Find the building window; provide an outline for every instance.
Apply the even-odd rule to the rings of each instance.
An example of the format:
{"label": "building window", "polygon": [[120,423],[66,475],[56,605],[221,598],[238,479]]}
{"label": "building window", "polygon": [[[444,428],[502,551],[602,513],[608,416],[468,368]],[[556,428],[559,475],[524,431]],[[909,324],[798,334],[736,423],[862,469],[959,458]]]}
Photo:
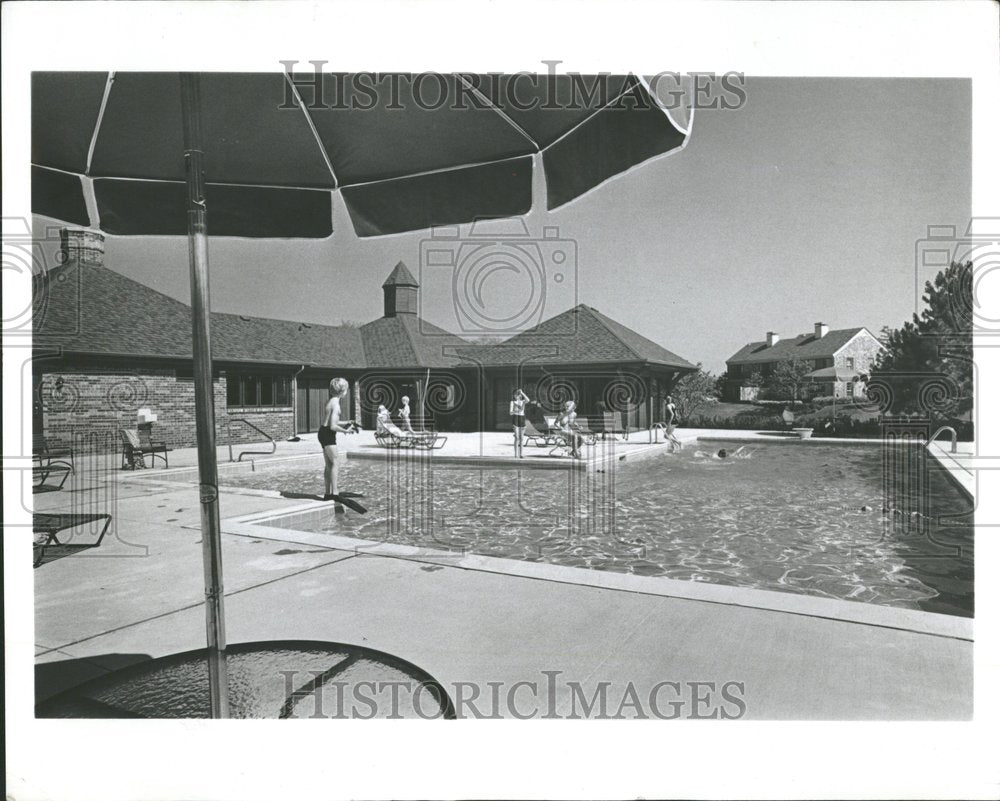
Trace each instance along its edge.
{"label": "building window", "polygon": [[854,397],[854,382],[849,380],[846,384],[846,393],[847,397]]}
{"label": "building window", "polygon": [[846,357],[846,365],[847,369],[852,370],[855,368],[855,361],[853,357]]}
{"label": "building window", "polygon": [[290,382],[288,378],[263,375],[250,375],[230,374],[227,378],[227,407],[275,408],[289,405],[290,391]]}

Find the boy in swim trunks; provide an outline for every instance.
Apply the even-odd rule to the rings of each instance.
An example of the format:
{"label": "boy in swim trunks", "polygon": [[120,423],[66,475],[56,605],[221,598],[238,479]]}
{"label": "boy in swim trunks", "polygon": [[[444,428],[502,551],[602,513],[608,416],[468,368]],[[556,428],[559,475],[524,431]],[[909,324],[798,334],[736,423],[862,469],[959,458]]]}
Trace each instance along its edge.
{"label": "boy in swim trunks", "polygon": [[[332,500],[334,495],[338,494],[336,433],[349,433],[351,426],[341,424],[341,411],[340,402],[347,394],[349,386],[347,381],[342,378],[334,378],[330,383],[329,390],[330,398],[326,406],[323,423],[318,432],[318,438],[324,454],[325,465],[324,470],[325,492],[324,500]],[[338,502],[335,506],[335,513],[341,513],[346,511]]]}

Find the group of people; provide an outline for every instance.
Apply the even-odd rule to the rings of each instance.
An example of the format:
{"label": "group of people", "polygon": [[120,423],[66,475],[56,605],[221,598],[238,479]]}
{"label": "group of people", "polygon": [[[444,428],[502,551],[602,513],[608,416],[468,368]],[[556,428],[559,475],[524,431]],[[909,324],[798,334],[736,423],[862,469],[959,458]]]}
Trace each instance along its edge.
{"label": "group of people", "polygon": [[[570,400],[565,402],[559,416],[555,419],[552,429],[559,431],[563,436],[570,448],[570,453],[573,458],[582,458],[581,447],[583,443],[583,437],[579,432],[576,422],[577,415],[575,410],[576,406],[574,401]],[[510,407],[510,413],[514,436],[514,444],[515,458],[523,458],[523,442],[525,426],[525,407],[533,401],[519,388],[513,391]]]}
{"label": "group of people", "polygon": [[[345,378],[334,378],[329,385],[330,398],[325,408],[323,422],[318,432],[318,438],[324,454],[325,464],[324,475],[325,491],[324,500],[333,500],[338,493],[337,460],[337,433],[353,433],[357,428],[353,421],[341,421],[341,401],[348,393],[349,385]],[[577,423],[576,403],[569,399],[563,405],[550,430],[558,431],[564,438],[573,458],[582,459],[581,447],[584,440]],[[513,390],[510,406],[510,414],[514,437],[515,458],[523,458],[523,442],[526,423],[525,409],[532,401],[521,388]],[[397,412],[404,428],[400,429],[392,420],[390,412],[384,404],[379,406],[377,421],[379,428],[395,434],[414,433],[410,420],[409,396],[402,396],[402,406]],[[665,431],[668,440],[674,448],[683,447],[674,435],[677,413],[672,398],[667,397]]]}
{"label": "group of people", "polygon": [[[554,430],[562,434],[570,448],[570,453],[573,458],[582,458],[581,449],[584,439],[576,422],[577,417],[575,401],[567,400],[563,405],[561,412],[556,418],[550,430]],[[515,458],[523,458],[523,442],[525,426],[525,406],[533,402],[520,387],[513,391],[509,410],[513,429]],[[677,409],[671,396],[667,396],[665,411],[666,415],[665,428],[665,436],[671,446],[671,450],[682,449],[684,445],[676,438]]]}

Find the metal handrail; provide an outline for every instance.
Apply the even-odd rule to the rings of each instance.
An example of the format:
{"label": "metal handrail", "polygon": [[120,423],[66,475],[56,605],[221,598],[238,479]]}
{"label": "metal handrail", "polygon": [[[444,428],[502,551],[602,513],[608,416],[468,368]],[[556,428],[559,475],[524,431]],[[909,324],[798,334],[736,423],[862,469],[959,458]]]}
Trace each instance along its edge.
{"label": "metal handrail", "polygon": [[948,431],[951,433],[951,453],[957,453],[957,432],[952,426],[942,426],[932,435],[928,442],[928,445],[932,444],[941,433]]}
{"label": "metal handrail", "polygon": [[[236,461],[241,462],[244,455],[271,455],[275,453],[277,448],[276,441],[266,432],[244,418],[233,418],[227,417],[227,442],[229,449],[229,462]],[[271,444],[271,451],[242,451],[236,459],[233,458],[231,427],[231,422],[239,422],[243,423],[266,438]]]}

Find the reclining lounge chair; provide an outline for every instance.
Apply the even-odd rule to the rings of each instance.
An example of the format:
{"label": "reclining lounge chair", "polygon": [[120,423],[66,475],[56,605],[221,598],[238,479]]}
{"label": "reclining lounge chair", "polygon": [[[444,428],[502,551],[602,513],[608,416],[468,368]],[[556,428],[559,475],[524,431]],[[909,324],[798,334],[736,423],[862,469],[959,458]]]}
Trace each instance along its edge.
{"label": "reclining lounge chair", "polygon": [[[35,434],[33,438],[33,458],[39,464],[35,465],[42,468],[54,465],[62,465],[68,467],[71,472],[75,472],[74,450],[67,446],[50,447],[43,435]],[[63,458],[68,456],[68,460]]]}
{"label": "reclining lounge chair", "polygon": [[60,532],[93,522],[104,521],[104,524],[96,541],[85,547],[98,547],[101,543],[109,528],[112,518],[110,514],[66,514],[34,513],[33,518],[33,531],[35,535],[35,540],[33,548],[33,566],[38,567],[43,561],[46,549],[52,545],[66,545],[57,539]]}

